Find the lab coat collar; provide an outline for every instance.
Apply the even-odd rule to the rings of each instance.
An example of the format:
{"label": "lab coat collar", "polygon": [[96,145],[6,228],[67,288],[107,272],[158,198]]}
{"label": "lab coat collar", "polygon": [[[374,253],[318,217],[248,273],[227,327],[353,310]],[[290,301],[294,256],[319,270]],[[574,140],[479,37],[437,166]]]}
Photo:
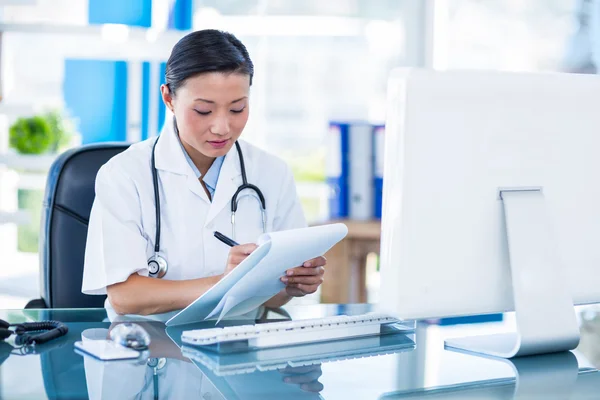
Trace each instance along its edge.
{"label": "lab coat collar", "polygon": [[[232,146],[229,152],[225,155],[215,190],[214,198],[210,202],[195,173],[187,161],[180,143],[173,128],[173,118],[167,118],[159,140],[156,146],[155,162],[157,169],[181,175],[187,175],[187,187],[194,193],[210,204],[209,212],[206,220],[206,224],[213,220],[219,213],[228,204],[241,182],[241,168],[236,148],[236,146]],[[246,167],[248,170],[249,160],[246,160]],[[246,154],[243,155],[247,158]]]}
{"label": "lab coat collar", "polygon": [[187,161],[183,152],[184,151],[174,130],[172,118],[167,118],[159,139],[155,149],[155,163],[157,170],[161,170],[183,175],[192,175],[196,179],[195,173]]}
{"label": "lab coat collar", "polygon": [[173,118],[167,118],[159,139],[155,149],[155,163],[157,170],[176,174],[186,176],[186,184],[188,189],[208,204],[210,201],[194,171],[187,161],[181,145],[173,126]]}

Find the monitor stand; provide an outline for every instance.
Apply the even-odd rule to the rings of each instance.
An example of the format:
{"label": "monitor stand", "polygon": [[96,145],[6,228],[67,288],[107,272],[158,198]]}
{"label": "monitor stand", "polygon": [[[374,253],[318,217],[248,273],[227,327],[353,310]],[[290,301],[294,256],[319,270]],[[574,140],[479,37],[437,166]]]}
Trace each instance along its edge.
{"label": "monitor stand", "polygon": [[500,198],[503,202],[507,236],[517,328],[517,332],[451,339],[444,341],[447,348],[485,354],[497,357],[508,358],[572,350],[577,347],[579,340],[579,329],[570,293],[547,214],[543,194],[541,188],[499,189]]}

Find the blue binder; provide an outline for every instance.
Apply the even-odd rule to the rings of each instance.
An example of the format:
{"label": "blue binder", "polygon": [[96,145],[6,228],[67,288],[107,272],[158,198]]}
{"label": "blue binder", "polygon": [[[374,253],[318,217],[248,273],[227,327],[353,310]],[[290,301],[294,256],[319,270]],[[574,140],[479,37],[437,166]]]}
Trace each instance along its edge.
{"label": "blue binder", "polygon": [[383,180],[384,159],[385,133],[385,125],[373,125],[373,175],[374,199],[374,207],[373,214],[376,219],[381,219],[382,213]]}
{"label": "blue binder", "polygon": [[371,220],[374,215],[373,156],[373,129],[370,123],[362,121],[352,121],[348,122],[330,122],[328,140],[328,153],[326,173],[327,181],[330,190],[329,198],[330,219],[348,218],[356,220]]}
{"label": "blue binder", "polygon": [[329,188],[329,213],[330,219],[340,219],[348,217],[348,186],[349,164],[349,128],[348,124],[336,122],[330,122],[327,140],[328,146],[328,155],[326,163],[326,182]]}

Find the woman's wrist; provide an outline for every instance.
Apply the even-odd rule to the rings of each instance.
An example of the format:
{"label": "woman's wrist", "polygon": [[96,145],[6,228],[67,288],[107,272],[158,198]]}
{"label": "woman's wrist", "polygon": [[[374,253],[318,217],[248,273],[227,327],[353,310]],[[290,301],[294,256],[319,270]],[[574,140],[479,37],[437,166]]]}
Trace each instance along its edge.
{"label": "woman's wrist", "polygon": [[264,303],[264,306],[270,308],[278,308],[288,303],[292,298],[292,296],[288,295],[285,288],[280,291],[280,292]]}

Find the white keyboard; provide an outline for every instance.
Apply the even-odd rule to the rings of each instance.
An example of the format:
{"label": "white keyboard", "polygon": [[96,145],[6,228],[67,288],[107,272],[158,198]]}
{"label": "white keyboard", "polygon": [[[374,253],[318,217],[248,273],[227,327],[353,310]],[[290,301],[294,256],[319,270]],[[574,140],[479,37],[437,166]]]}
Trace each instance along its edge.
{"label": "white keyboard", "polygon": [[289,366],[293,368],[298,367],[309,366],[338,361],[374,357],[385,355],[395,354],[406,351],[413,350],[414,346],[409,348],[381,350],[376,352],[371,349],[363,349],[338,355],[334,355],[308,359],[296,362],[289,361],[276,363],[258,362],[254,365],[245,367],[231,366],[225,366],[223,367],[208,357],[201,351],[183,345],[182,350],[183,356],[198,362],[210,369],[218,376],[238,375],[250,373],[257,371],[263,372],[273,370],[283,369]]}
{"label": "white keyboard", "polygon": [[249,325],[245,325],[184,331],[182,335],[182,342],[191,345],[204,346],[227,342],[248,340],[249,346],[260,348],[326,341],[374,335],[380,335],[381,325],[393,324],[401,321],[386,315],[373,313],[353,316],[336,316],[317,319],[277,322]]}
{"label": "white keyboard", "polygon": [[353,339],[314,343],[293,346],[264,349],[259,349],[254,352],[248,352],[219,355],[210,351],[206,351],[202,347],[183,345],[181,349],[183,356],[206,367],[218,376],[234,375],[252,373],[256,371],[266,371],[291,367],[298,367],[315,365],[330,362],[360,358],[372,357],[410,351],[415,350],[415,342],[403,333],[378,335]]}

